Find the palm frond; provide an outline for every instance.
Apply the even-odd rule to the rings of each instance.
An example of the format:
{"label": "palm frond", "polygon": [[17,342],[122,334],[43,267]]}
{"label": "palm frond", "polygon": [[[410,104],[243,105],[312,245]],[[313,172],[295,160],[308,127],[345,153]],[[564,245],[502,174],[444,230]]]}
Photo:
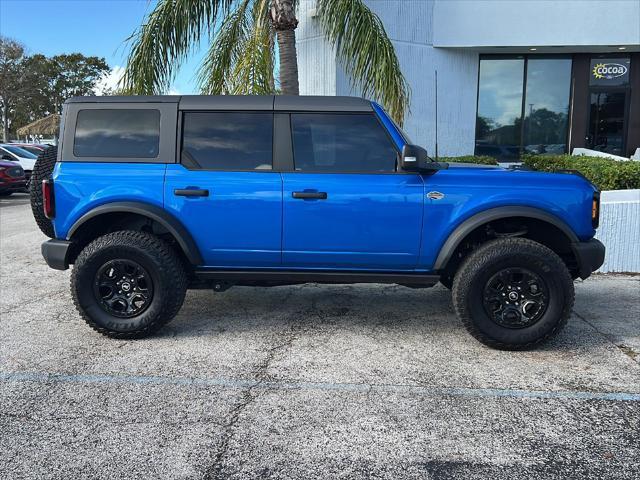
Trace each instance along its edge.
{"label": "palm frond", "polygon": [[336,49],[337,56],[350,76],[353,87],[360,89],[365,96],[372,96],[380,101],[398,123],[402,124],[409,105],[410,93],[409,87],[403,75],[393,46],[380,19],[365,4],[362,0],[318,0],[318,17],[328,39]]}
{"label": "palm frond", "polygon": [[198,81],[202,94],[229,94],[233,83],[231,75],[242,48],[251,32],[253,20],[248,7],[251,0],[243,0],[237,8],[228,14],[217,31],[198,73]]}
{"label": "palm frond", "polygon": [[143,25],[127,40],[133,43],[121,85],[125,92],[135,94],[148,94],[161,93],[169,87],[175,72],[193,45],[197,45],[203,32],[212,32],[219,12],[227,12],[234,0],[160,0]]}
{"label": "palm frond", "polygon": [[268,12],[271,0],[254,0],[252,11],[252,28],[250,34],[240,48],[231,76],[234,84],[231,93],[238,95],[244,95],[251,94],[255,95],[270,94],[274,92],[274,44],[273,40],[274,34],[269,21]]}

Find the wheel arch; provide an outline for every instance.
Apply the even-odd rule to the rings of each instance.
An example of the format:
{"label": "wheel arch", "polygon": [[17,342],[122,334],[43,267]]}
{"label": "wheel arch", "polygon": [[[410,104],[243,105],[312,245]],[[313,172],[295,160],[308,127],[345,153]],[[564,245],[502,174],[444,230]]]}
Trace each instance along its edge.
{"label": "wheel arch", "polygon": [[542,222],[552,226],[564,234],[569,243],[577,243],[579,240],[577,236],[569,226],[561,219],[555,215],[537,208],[520,206],[505,206],[485,210],[472,216],[459,225],[451,232],[441,248],[436,259],[434,266],[434,270],[444,270],[447,266],[458,248],[470,235],[481,227],[497,220],[504,220],[514,218],[520,218],[529,219]]}
{"label": "wheel arch", "polygon": [[160,207],[141,202],[114,202],[96,207],[82,215],[70,228],[67,234],[66,239],[71,241],[76,236],[88,225],[96,221],[97,218],[114,214],[130,214],[146,218],[156,223],[166,230],[176,241],[188,261],[193,265],[203,265],[203,260],[200,251],[192,236],[180,221]]}

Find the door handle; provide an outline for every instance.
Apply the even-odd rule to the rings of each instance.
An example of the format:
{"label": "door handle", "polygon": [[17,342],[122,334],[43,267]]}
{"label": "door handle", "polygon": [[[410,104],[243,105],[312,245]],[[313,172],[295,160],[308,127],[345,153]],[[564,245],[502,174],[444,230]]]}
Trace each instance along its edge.
{"label": "door handle", "polygon": [[197,197],[195,196],[205,197],[209,196],[209,190],[205,189],[174,189],[174,195],[178,196]]}
{"label": "door handle", "polygon": [[327,199],[327,193],[325,192],[300,191],[299,191],[297,192],[292,192],[292,197],[298,199]]}

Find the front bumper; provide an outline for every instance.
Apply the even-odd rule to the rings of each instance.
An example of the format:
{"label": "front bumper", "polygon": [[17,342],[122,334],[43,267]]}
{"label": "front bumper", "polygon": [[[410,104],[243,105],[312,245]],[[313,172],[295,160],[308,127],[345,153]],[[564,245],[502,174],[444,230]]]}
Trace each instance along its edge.
{"label": "front bumper", "polygon": [[0,180],[0,192],[17,192],[26,190],[27,186],[26,180],[22,179],[21,180],[9,181],[4,181]]}
{"label": "front bumper", "polygon": [[49,267],[59,270],[65,270],[69,268],[69,253],[72,243],[68,241],[55,239],[52,239],[42,243],[41,251],[44,258]]}
{"label": "front bumper", "polygon": [[605,253],[605,247],[598,239],[592,239],[586,242],[572,243],[572,249],[576,259],[578,268],[578,274],[581,279],[586,279],[604,263]]}

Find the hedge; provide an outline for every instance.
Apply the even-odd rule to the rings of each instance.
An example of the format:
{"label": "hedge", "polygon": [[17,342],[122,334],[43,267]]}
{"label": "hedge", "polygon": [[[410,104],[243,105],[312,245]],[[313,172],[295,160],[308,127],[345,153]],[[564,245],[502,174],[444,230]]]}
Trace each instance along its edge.
{"label": "hedge", "polygon": [[488,165],[499,165],[495,158],[488,156],[478,156],[468,155],[470,156],[450,157],[439,157],[438,161],[445,162],[468,163]]}
{"label": "hedge", "polygon": [[525,155],[522,159],[525,166],[539,171],[554,172],[560,170],[575,170],[581,173],[601,190],[640,189],[640,161],[621,161],[600,157],[575,156],[567,155]]}

